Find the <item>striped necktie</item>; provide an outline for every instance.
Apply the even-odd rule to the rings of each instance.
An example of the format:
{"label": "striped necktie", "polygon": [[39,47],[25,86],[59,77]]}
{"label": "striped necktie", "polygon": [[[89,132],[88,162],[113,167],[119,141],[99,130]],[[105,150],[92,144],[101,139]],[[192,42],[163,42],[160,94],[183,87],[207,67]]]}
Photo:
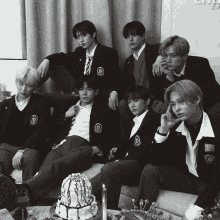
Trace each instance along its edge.
{"label": "striped necktie", "polygon": [[91,62],[93,58],[93,57],[88,56],[87,59],[88,57],[88,61],[86,67],[85,75],[89,75],[90,73],[90,68]]}

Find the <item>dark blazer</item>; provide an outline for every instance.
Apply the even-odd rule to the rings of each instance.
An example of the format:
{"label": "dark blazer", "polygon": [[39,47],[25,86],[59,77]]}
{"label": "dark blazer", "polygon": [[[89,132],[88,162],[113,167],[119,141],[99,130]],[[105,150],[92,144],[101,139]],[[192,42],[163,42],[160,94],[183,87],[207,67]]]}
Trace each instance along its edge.
{"label": "dark blazer", "polygon": [[[120,77],[119,58],[118,54],[116,50],[109,47],[103,46],[99,42],[95,51],[92,63],[90,75],[97,77],[99,84],[100,89],[100,93],[108,97],[111,91],[118,91],[118,85],[120,82]],[[69,70],[70,75],[78,81],[79,77],[84,75],[84,71],[86,59],[86,50],[79,46],[74,52],[64,53],[56,53],[44,58],[50,60],[49,70],[54,70],[56,66],[61,65],[65,67]],[[99,72],[100,69],[101,75]]]}
{"label": "dark blazer", "polygon": [[[209,116],[211,123],[215,136],[215,138],[204,137],[200,140],[198,145],[197,164],[197,172],[200,178],[209,184],[205,189],[203,193],[199,196],[195,204],[202,207],[209,202],[212,202],[214,198],[220,190],[220,139],[219,135],[220,131],[220,126],[219,121],[215,120],[213,116]],[[186,156],[187,144],[186,137],[179,132],[175,131],[177,127],[178,127],[180,123],[171,129],[167,140],[161,143],[153,143],[150,152],[150,164],[159,166],[166,165],[170,165],[178,168],[184,172],[189,173],[188,168],[186,164]],[[208,164],[205,159],[204,154],[205,156],[205,150],[204,143],[211,143],[215,144],[215,153],[214,151],[215,160],[213,164]]]}
{"label": "dark blazer", "polygon": [[[109,152],[112,147],[117,145],[119,140],[119,116],[117,111],[110,110],[107,104],[101,100],[99,99],[95,99],[95,100],[92,107],[90,118],[90,141],[89,141],[91,146],[97,146],[103,153],[106,158]],[[72,117],[67,119],[58,127],[57,125],[50,140],[50,147],[57,144],[67,136],[71,128],[72,118]]]}
{"label": "dark blazer", "polygon": [[[187,60],[186,61],[185,72],[184,76],[179,77],[181,78],[176,77],[176,81],[179,80],[186,79],[190,80],[194,82],[200,87],[204,94],[203,103],[204,110],[206,111],[217,102],[219,101],[220,93],[220,86],[216,80],[215,77],[213,70],[212,70],[208,61],[206,58],[194,56],[188,56]],[[163,75],[160,77],[154,77],[156,78],[158,82],[156,85],[155,93],[154,93],[156,98],[162,101],[164,100],[164,93],[167,87],[173,83],[174,82],[171,82],[167,84],[166,81],[166,77],[167,76]]]}
{"label": "dark blazer", "polygon": [[[29,103],[28,102],[29,107],[23,123],[23,128],[22,133],[26,138],[26,140],[21,147],[24,148],[33,148],[39,150],[39,152],[43,152],[45,147],[45,141],[47,133],[48,128],[50,124],[51,117],[50,112],[50,106],[48,105],[47,98],[46,100],[43,96],[36,94],[32,94]],[[0,103],[0,143],[1,141],[1,137],[3,136],[8,123],[11,116],[13,106],[15,102],[15,96],[13,96],[9,99],[5,100],[4,101]],[[33,116],[37,118],[36,123],[31,123]],[[42,144],[44,141],[44,145],[42,145]]]}
{"label": "dark blazer", "polygon": [[[148,76],[150,87],[152,94],[154,94],[156,80],[155,79],[153,76],[152,71],[152,66],[154,62],[155,62],[159,52],[159,48],[160,44],[155,44],[151,45],[147,43],[146,44],[145,48],[143,52],[145,53],[145,59],[146,73]],[[124,70],[122,76],[122,83],[120,89],[120,99],[122,99],[124,95],[125,91],[131,87],[135,86],[135,78],[133,74],[134,70],[134,58],[132,53],[125,61],[124,66]]]}
{"label": "dark blazer", "polygon": [[[128,130],[128,131],[126,140],[122,142],[119,146],[117,152],[116,150],[115,159],[123,158],[121,159],[125,160],[135,160],[139,162],[144,166],[149,163],[149,154],[148,152],[150,148],[150,146],[154,138],[154,135],[160,123],[160,115],[157,113],[151,110],[149,110],[145,116],[137,132],[130,138],[131,131],[133,126],[133,122]],[[128,154],[125,158],[125,156],[128,151]]]}

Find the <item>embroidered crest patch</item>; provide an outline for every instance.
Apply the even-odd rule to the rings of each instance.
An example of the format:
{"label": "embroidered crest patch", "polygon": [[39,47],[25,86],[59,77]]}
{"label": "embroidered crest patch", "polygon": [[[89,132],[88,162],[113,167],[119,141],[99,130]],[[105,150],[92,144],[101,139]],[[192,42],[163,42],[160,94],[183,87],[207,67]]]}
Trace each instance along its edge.
{"label": "embroidered crest patch", "polygon": [[204,158],[205,156],[205,160],[207,164],[213,164],[215,160],[215,156],[213,155],[205,155]]}
{"label": "embroidered crest patch", "polygon": [[97,70],[97,75],[99,76],[103,76],[104,74],[104,68],[102,67],[98,67]]}
{"label": "embroidered crest patch", "polygon": [[36,125],[38,122],[38,116],[36,115],[32,115],[30,119],[30,125]]}
{"label": "embroidered crest patch", "polygon": [[94,131],[97,133],[101,133],[102,131],[102,125],[100,123],[96,123],[94,127]]}
{"label": "embroidered crest patch", "polygon": [[139,135],[136,135],[134,139],[134,146],[140,146],[141,145],[141,141]]}

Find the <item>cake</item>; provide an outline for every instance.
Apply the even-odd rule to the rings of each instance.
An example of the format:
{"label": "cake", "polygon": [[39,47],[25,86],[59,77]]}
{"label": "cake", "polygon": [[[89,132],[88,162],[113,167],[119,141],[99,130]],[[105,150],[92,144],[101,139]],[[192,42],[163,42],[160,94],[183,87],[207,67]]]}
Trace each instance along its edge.
{"label": "cake", "polygon": [[85,175],[78,173],[74,174],[72,174],[65,178],[63,181],[61,188],[61,195],[58,199],[57,205],[56,207],[56,211],[55,211],[58,216],[69,220],[78,220],[76,219],[85,220],[95,216],[98,210],[96,199],[94,195],[92,195],[92,188],[91,183]]}

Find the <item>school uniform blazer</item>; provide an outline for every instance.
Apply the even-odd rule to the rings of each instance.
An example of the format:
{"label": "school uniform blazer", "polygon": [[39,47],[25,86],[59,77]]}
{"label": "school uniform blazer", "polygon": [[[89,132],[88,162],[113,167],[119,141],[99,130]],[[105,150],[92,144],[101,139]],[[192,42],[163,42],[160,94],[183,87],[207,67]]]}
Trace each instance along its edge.
{"label": "school uniform blazer", "polygon": [[[152,94],[154,94],[156,80],[155,79],[153,76],[152,71],[152,66],[153,64],[156,60],[159,52],[159,48],[160,44],[149,44],[147,42],[143,52],[145,53],[145,59],[146,73],[148,76],[150,87]],[[122,76],[122,82],[120,88],[120,99],[122,99],[126,90],[130,88],[131,87],[135,86],[135,78],[133,72],[134,74],[134,58],[132,53],[125,61],[124,66],[124,70]]]}
{"label": "school uniform blazer", "polygon": [[[29,106],[29,110],[26,114],[23,123],[23,130],[22,132],[27,138],[25,142],[21,147],[22,148],[32,148],[36,149],[40,152],[44,151],[45,144],[43,145],[39,144],[46,140],[45,139],[50,122],[50,107],[47,103],[46,99],[42,96],[37,94],[32,94],[28,104]],[[0,104],[0,144],[1,142],[1,138],[4,134],[6,128],[12,113],[13,106],[15,103],[15,96],[13,96],[9,99],[5,100],[1,103]]]}
{"label": "school uniform blazer", "polygon": [[[107,156],[111,148],[117,145],[118,144],[119,136],[119,117],[118,112],[109,109],[108,105],[103,101],[99,99],[95,99],[92,108],[90,118],[90,140],[89,142],[91,146],[97,146],[102,152],[105,156]],[[58,127],[56,127],[56,134],[55,132],[55,128],[54,131],[53,138],[50,139],[51,148],[52,146],[60,143],[68,134],[71,128],[72,121],[72,117],[71,117],[62,122],[64,123]]]}
{"label": "school uniform blazer", "polygon": [[[180,76],[179,80],[186,79],[190,80],[194,82],[200,87],[203,92],[204,97],[203,98],[203,106],[205,111],[219,101],[220,93],[220,86],[216,80],[215,77],[214,73],[210,66],[208,59],[202,57],[192,56],[188,56],[187,60],[186,61],[185,72],[184,76]],[[164,87],[165,75],[160,76],[162,77],[154,77],[157,79],[158,83],[156,84],[155,95],[156,98],[162,101],[164,100],[164,93],[166,89],[166,87]],[[170,86],[172,83],[171,81]]]}
{"label": "school uniform blazer", "polygon": [[[200,140],[198,145],[197,162],[197,173],[201,179],[208,183],[208,185],[205,189],[203,193],[197,198],[195,204],[201,207],[208,206],[210,202],[212,202],[215,197],[220,189],[220,135],[219,137],[220,129],[220,125],[219,121],[209,115],[208,115],[214,132],[215,138],[204,137]],[[150,163],[157,166],[168,165],[178,168],[184,172],[188,173],[188,167],[186,164],[186,156],[187,144],[186,137],[181,134],[181,132],[177,132],[176,129],[180,123],[175,126],[171,129],[167,140],[161,143],[155,143],[155,139],[150,150]],[[205,155],[205,143],[215,144],[215,150],[213,154],[215,159],[210,165],[206,160]]]}
{"label": "school uniform blazer", "polygon": [[[154,138],[154,135],[160,123],[160,115],[157,113],[151,110],[149,110],[145,116],[137,132],[130,138],[131,131],[133,126],[133,123],[131,123],[131,127],[128,130],[127,136],[126,140],[121,143],[118,148],[115,155],[115,159],[119,159],[122,158],[122,160],[135,160],[139,162],[144,166],[149,163],[149,158],[148,160],[149,155],[148,151],[149,151],[151,145]],[[125,158],[125,156],[128,151],[128,154]]]}
{"label": "school uniform blazer", "polygon": [[[99,85],[100,89],[100,93],[108,97],[111,91],[117,91],[120,79],[119,57],[116,50],[109,47],[104,46],[98,43],[94,55],[92,63],[90,75],[95,76],[98,80]],[[55,66],[61,65],[67,68],[70,74],[74,78],[78,81],[79,77],[84,75],[84,71],[86,60],[86,50],[79,46],[74,52],[64,53],[58,53],[45,57],[46,60],[47,58],[50,62],[49,66],[49,70],[54,70]]]}

